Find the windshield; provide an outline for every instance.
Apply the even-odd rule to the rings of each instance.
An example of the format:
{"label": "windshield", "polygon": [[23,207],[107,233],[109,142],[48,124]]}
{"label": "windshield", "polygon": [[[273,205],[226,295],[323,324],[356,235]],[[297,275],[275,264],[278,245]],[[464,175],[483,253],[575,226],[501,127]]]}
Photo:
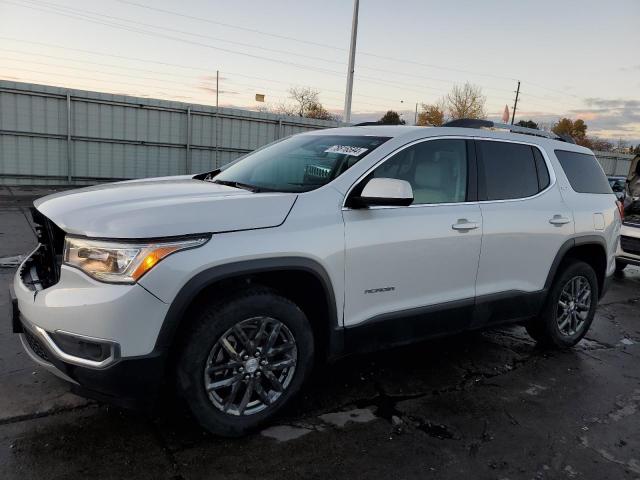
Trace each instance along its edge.
{"label": "windshield", "polygon": [[213,179],[214,182],[261,191],[306,192],[317,188],[330,182],[386,141],[389,137],[329,135],[297,135],[273,144],[248,155],[225,169]]}

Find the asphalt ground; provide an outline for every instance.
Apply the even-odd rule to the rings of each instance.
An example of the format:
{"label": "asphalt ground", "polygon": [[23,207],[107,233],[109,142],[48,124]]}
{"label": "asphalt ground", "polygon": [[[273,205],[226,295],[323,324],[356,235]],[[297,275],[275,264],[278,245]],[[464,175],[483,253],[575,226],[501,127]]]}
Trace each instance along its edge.
{"label": "asphalt ground", "polygon": [[[201,431],[179,403],[166,400],[157,413],[128,411],[86,400],[71,394],[67,385],[30,361],[6,320],[0,323],[0,479],[138,478],[143,479],[381,478],[550,479],[640,479],[640,270],[631,268],[617,278],[600,305],[591,332],[576,348],[566,351],[539,350],[520,327],[466,334],[369,355],[352,357],[318,370],[301,397],[269,428],[240,439],[220,439]],[[0,259],[27,253],[36,242],[27,212],[33,198],[49,193],[51,189],[0,187]],[[0,267],[0,319],[9,318],[8,288],[14,269]]]}

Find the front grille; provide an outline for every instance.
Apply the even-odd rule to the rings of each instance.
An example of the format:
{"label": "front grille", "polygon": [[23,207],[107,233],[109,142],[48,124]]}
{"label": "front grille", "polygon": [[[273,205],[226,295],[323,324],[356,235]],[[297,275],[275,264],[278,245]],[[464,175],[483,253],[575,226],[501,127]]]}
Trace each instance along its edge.
{"label": "front grille", "polygon": [[24,334],[28,344],[33,352],[43,360],[47,362],[50,362],[47,351],[38,338],[27,330],[25,328]]}
{"label": "front grille", "polygon": [[625,236],[621,236],[621,247],[624,252],[636,255],[640,255],[640,238],[637,238]]}

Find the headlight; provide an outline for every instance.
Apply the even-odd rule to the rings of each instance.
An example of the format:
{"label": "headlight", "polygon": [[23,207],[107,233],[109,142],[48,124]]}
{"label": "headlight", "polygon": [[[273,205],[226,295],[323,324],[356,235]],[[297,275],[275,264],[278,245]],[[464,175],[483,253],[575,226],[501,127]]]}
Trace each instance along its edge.
{"label": "headlight", "polygon": [[190,238],[177,241],[134,243],[125,243],[77,238],[66,236],[64,250],[64,264],[78,268],[99,281],[122,283],[134,283],[148,271],[164,258],[173,253],[181,250],[198,247],[207,242],[207,237]]}

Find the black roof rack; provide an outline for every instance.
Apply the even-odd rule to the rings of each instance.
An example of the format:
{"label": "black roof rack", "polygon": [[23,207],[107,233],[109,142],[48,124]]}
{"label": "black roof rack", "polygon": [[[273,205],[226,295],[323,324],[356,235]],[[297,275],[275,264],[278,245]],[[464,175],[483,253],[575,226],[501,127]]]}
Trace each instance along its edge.
{"label": "black roof rack", "polygon": [[558,135],[554,133],[520,126],[516,125],[512,125],[479,119],[468,119],[459,119],[448,122],[442,125],[444,127],[475,128],[489,128],[504,129],[512,132],[517,133],[541,137],[562,141],[569,143],[575,143],[574,139],[566,135]]}
{"label": "black roof rack", "polygon": [[370,126],[383,125],[381,122],[377,121],[369,121],[367,122],[362,122],[357,124],[351,125],[355,127],[362,126]]}

